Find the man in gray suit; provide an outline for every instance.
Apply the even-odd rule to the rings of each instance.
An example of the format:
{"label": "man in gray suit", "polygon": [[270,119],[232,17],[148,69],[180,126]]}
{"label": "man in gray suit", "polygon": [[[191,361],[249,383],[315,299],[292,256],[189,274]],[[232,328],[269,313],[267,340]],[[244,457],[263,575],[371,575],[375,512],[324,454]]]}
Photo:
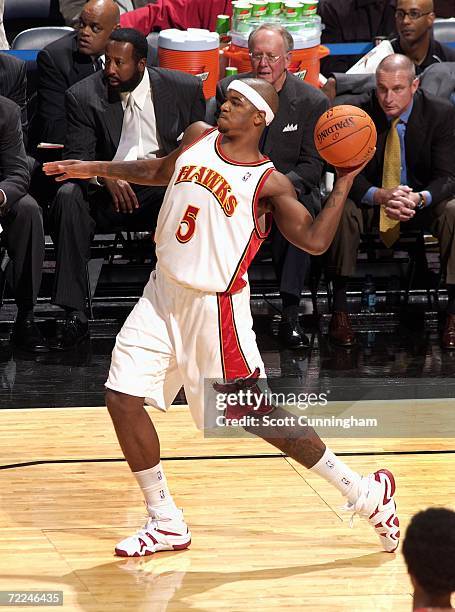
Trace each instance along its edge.
{"label": "man in gray suit", "polygon": [[0,96],[0,224],[3,230],[2,239],[11,260],[9,271],[18,311],[12,334],[12,341],[15,346],[24,350],[37,353],[47,351],[48,347],[34,321],[33,311],[41,282],[42,266],[44,255],[44,234],[41,214],[37,202],[27,193],[30,179],[27,159],[24,148],[19,107],[9,99]]}
{"label": "man in gray suit", "polygon": [[[146,67],[147,39],[138,31],[126,28],[114,30],[106,47],[106,63],[104,72],[95,73],[69,89],[66,94],[67,123],[68,129],[63,158],[89,160],[136,159],[158,157],[168,154],[178,146],[178,139],[189,124],[205,118],[205,103],[200,80],[184,72]],[[119,180],[105,180],[102,185],[84,182],[68,182],[60,187],[51,208],[52,236],[56,246],[56,273],[53,301],[66,310],[67,316],[62,335],[55,348],[62,350],[70,349],[88,337],[87,317],[84,312],[86,296],[86,264],[90,257],[90,243],[96,228],[105,232],[124,227],[131,229],[153,229],[165,190],[158,187],[143,187]]]}
{"label": "man in gray suit", "polygon": [[[315,148],[313,134],[316,122],[329,105],[326,97],[315,88],[287,71],[290,64],[293,41],[291,34],[283,27],[266,24],[250,33],[249,44],[252,72],[225,78],[219,82],[217,89],[218,110],[225,98],[227,87],[233,78],[257,77],[270,82],[279,93],[279,110],[270,126],[266,129],[260,143],[261,151],[270,157],[276,168],[290,179],[302,203],[314,217],[322,206],[319,188],[323,167],[323,163]],[[279,332],[280,339],[287,348],[301,348],[309,345],[308,341],[299,324],[298,316],[300,297],[309,268],[310,255],[291,245],[275,227],[272,238],[272,250],[283,306],[283,317]]]}

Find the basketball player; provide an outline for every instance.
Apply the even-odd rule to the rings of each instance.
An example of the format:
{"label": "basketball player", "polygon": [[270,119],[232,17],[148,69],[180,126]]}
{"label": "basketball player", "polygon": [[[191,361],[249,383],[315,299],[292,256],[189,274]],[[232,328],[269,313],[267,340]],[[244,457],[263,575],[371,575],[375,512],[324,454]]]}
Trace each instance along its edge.
{"label": "basketball player", "polygon": [[413,599],[413,611],[420,612],[444,611],[452,609],[451,602],[451,594],[455,592],[455,512],[447,508],[429,508],[413,516],[406,531],[402,548],[403,554],[411,581],[414,588]]}
{"label": "basketball player", "polygon": [[[202,123],[194,123],[186,130],[180,148],[162,159],[122,162],[80,162],[73,160],[45,164],[45,173],[57,176],[57,181],[98,176],[123,179],[136,184],[169,185],[159,216],[155,238],[157,263],[142,296],[125,323],[117,338],[107,384],[106,402],[123,452],[143,492],[149,516],[144,528],[117,544],[115,551],[119,556],[144,556],[158,551],[184,549],[190,545],[191,534],[169,491],[160,457],[160,446],[156,431],[144,407],[144,399],[155,407],[166,410],[183,384],[192,416],[198,428],[204,427],[204,379],[226,379],[231,387],[256,388],[258,372],[264,377],[264,366],[258,351],[252,326],[246,270],[269,230],[272,213],[281,232],[293,244],[313,254],[321,254],[327,249],[333,237],[354,178],[361,168],[350,171],[338,170],[338,179],[322,212],[314,219],[298,201],[292,185],[258,149],[259,137],[278,109],[278,94],[266,80],[244,79],[231,82],[215,129]],[[399,525],[394,499],[395,483],[392,473],[382,469],[364,478],[351,470],[328,449],[311,427],[278,427],[273,429],[264,426],[258,434],[303,465],[332,483],[347,499],[347,509],[366,518],[378,534],[384,550],[392,552],[398,547]],[[264,405],[258,413],[287,414],[283,408]]]}

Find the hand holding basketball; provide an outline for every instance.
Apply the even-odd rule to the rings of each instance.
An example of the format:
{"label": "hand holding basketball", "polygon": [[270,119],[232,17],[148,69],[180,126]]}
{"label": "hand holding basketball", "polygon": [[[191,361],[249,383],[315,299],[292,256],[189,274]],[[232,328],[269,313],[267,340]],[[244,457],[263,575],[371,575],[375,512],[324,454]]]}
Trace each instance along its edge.
{"label": "hand holding basketball", "polygon": [[369,115],[358,107],[347,105],[340,105],[330,109],[321,116],[316,124],[314,132],[314,139],[316,148],[321,157],[330,164],[338,168],[351,169],[364,165],[373,156],[377,137],[375,125]]}

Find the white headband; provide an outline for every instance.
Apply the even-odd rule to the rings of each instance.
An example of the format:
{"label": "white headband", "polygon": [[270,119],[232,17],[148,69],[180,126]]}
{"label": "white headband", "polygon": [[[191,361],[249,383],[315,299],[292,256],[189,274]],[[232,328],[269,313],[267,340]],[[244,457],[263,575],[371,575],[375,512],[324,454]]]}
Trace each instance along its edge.
{"label": "white headband", "polygon": [[236,79],[231,82],[227,88],[227,90],[235,90],[249,100],[253,106],[259,110],[265,112],[265,122],[267,127],[271,123],[275,116],[271,108],[262,96],[250,86],[242,80]]}

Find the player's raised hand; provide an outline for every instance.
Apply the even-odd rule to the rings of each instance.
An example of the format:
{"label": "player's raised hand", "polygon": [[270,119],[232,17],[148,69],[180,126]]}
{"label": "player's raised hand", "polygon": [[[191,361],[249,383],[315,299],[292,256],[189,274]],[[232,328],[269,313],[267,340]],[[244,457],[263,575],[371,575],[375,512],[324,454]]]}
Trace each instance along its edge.
{"label": "player's raised hand", "polygon": [[353,179],[361,172],[370,161],[373,157],[376,151],[375,146],[368,151],[368,156],[363,163],[355,167],[349,167],[351,168],[343,167],[344,168],[338,167],[335,168],[338,178],[347,177]]}
{"label": "player's raised hand", "polygon": [[88,179],[97,175],[94,171],[92,162],[85,162],[78,160],[66,160],[62,161],[48,162],[43,164],[43,170],[46,175],[51,176],[55,176],[56,182],[61,182],[70,179]]}

